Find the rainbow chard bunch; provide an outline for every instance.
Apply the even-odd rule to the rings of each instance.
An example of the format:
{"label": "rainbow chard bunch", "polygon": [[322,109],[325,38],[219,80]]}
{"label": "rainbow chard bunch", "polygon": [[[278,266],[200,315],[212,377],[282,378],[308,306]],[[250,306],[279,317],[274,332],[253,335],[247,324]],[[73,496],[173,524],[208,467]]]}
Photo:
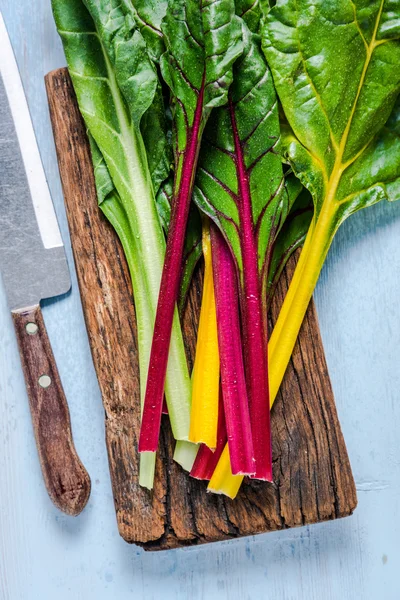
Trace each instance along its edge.
{"label": "rainbow chard bunch", "polygon": [[[270,413],[326,255],[339,225],[351,214],[382,199],[395,200],[400,196],[400,3],[396,0],[313,0],[279,0],[275,2],[243,0],[52,0],[55,18],[62,40],[79,105],[89,133],[99,205],[121,240],[131,272],[137,320],[143,422],[137,448],[141,455],[140,484],[152,488],[164,398],[176,443],[175,458],[195,478],[210,480],[208,490],[235,497],[244,476],[273,481]],[[203,250],[205,274],[194,371],[190,380],[179,318],[194,269]],[[303,247],[295,273],[272,334],[268,335],[268,310],[280,275],[293,250]]]}

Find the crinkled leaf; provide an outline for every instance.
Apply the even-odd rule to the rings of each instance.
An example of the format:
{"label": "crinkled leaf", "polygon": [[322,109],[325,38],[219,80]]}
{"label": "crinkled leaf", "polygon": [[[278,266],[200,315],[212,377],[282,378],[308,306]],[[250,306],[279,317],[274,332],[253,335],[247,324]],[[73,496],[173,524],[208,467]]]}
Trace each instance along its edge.
{"label": "crinkled leaf", "polygon": [[[166,92],[164,82],[160,79],[152,106],[143,116],[141,123],[141,129],[147,150],[149,165],[156,193],[157,194],[164,181],[167,185],[172,161],[172,144],[171,119],[169,105],[169,96]],[[161,29],[161,23],[167,12],[168,0],[122,0],[123,6],[128,5],[133,6],[136,22],[146,43],[147,51],[152,61],[158,65],[165,48],[164,38]]]}
{"label": "crinkled leaf", "polygon": [[341,220],[362,207],[369,206],[383,199],[394,201],[400,198],[400,136],[398,127],[400,110],[399,109],[400,104],[398,101],[388,121],[367,147],[361,156],[356,159],[344,173],[339,184],[336,197],[340,205]]}
{"label": "crinkled leaf", "polygon": [[135,125],[139,127],[142,116],[151,105],[154,99],[158,84],[157,74],[153,63],[149,58],[145,41],[138,28],[135,19],[135,14],[131,3],[126,2],[122,4],[120,0],[83,0],[89,10],[113,67],[118,85],[122,92],[129,107],[130,112]]}
{"label": "crinkled leaf", "polygon": [[212,0],[202,3],[197,0],[170,0],[167,13],[162,25],[167,51],[161,58],[162,75],[171,89],[178,152],[182,152],[186,147],[189,130],[193,125],[196,107],[202,95],[202,119],[203,125],[209,114],[210,108],[224,104],[227,99],[227,91],[232,80],[232,65],[242,51],[241,30],[240,23],[235,14],[234,0]]}
{"label": "crinkled leaf", "polygon": [[168,0],[123,0],[124,3],[132,3],[136,11],[136,20],[140,30],[146,42],[149,53],[152,59],[158,63],[161,55],[164,51],[165,47],[161,30],[161,23],[166,13],[168,4]]}
{"label": "crinkled leaf", "polygon": [[250,31],[257,33],[259,29],[261,16],[261,11],[260,0],[235,0],[235,6],[236,14],[243,19]]}
{"label": "crinkled leaf", "polygon": [[[352,212],[390,195],[385,183],[400,177],[398,146],[385,134],[378,133],[390,115],[400,89],[400,2],[396,0],[375,0],[367,3],[362,0],[335,0],[330,2],[299,0],[284,0],[277,3],[266,16],[263,31],[263,45],[285,113],[292,130],[286,138],[286,152],[295,172],[313,195],[317,218],[326,197],[337,212],[336,217],[337,224]],[[377,168],[377,159],[382,165]]]}
{"label": "crinkled leaf", "polygon": [[164,101],[155,65],[149,56],[147,44],[137,24],[137,14],[130,0],[106,0],[84,0],[87,7],[94,21],[113,68],[118,85],[124,96],[134,123],[136,127],[140,127],[146,149],[148,164],[156,194],[163,180],[168,177],[172,158],[171,146],[168,137]]}
{"label": "crinkled leaf", "polygon": [[[184,160],[188,158],[186,166],[186,177],[193,181],[197,155],[204,125],[209,115],[211,106],[220,104],[226,101],[228,87],[232,80],[232,65],[242,50],[241,31],[240,23],[234,13],[235,9],[233,0],[213,0],[204,4],[196,0],[170,0],[167,13],[163,21],[162,29],[167,50],[162,58],[161,64],[164,77],[171,91],[172,103],[172,112],[175,140],[175,195],[180,187]],[[184,264],[184,287],[188,268],[194,267],[198,259],[200,248],[200,220],[196,210],[191,208],[187,230]],[[199,117],[199,122],[195,124],[196,107]],[[187,146],[190,139],[193,147],[190,151]],[[161,189],[161,197],[168,195],[169,191],[164,194]],[[188,254],[189,247],[193,249],[192,254]]]}

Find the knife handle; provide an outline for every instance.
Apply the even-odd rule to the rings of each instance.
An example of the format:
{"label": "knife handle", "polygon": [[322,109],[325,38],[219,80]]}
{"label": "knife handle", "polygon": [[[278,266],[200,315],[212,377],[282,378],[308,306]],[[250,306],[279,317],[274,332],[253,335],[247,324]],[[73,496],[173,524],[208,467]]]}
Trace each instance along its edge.
{"label": "knife handle", "polygon": [[45,484],[50,498],[59,509],[69,515],[76,516],[84,509],[90,495],[91,483],[89,476],[78,456],[73,442],[69,411],[41,311],[40,306],[36,306],[12,313],[29,400],[35,437]]}

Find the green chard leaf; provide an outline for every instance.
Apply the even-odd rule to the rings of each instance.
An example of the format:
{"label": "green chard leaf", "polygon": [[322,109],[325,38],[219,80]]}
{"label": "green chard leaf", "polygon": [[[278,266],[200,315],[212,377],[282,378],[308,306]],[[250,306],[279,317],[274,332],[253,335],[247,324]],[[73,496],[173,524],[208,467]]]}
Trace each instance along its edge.
{"label": "green chard leaf", "polygon": [[[162,193],[162,185],[170,186],[170,171],[173,159],[172,153],[171,126],[171,120],[169,106],[169,97],[164,82],[160,79],[155,99],[152,106],[142,117],[141,128],[147,151],[150,169],[156,172],[159,164],[159,176],[155,183],[155,194]],[[127,4],[133,6],[136,22],[146,44],[147,51],[155,66],[159,74],[159,63],[161,56],[165,51],[165,45],[161,28],[161,24],[167,10],[168,0],[123,0],[123,5]],[[165,162],[161,159],[165,152]]]}
{"label": "green chard leaf", "polygon": [[271,478],[271,457],[269,432],[269,413],[267,363],[266,301],[267,272],[276,238],[301,188],[299,181],[292,177],[285,186],[282,161],[279,153],[280,131],[277,101],[271,75],[260,47],[259,39],[243,23],[244,53],[234,66],[234,79],[229,91],[229,105],[213,112],[204,133],[194,195],[197,204],[220,228],[234,256],[238,275],[244,344],[244,352],[256,467],[256,478],[267,479]]}
{"label": "green chard leaf", "polygon": [[[310,1],[286,0],[277,3],[266,16],[263,29],[263,45],[283,108],[291,129],[285,137],[286,154],[295,172],[313,195],[317,218],[327,199],[334,216],[333,230],[350,214],[391,195],[386,184],[400,177],[400,158],[397,146],[385,133],[378,134],[390,115],[400,90],[400,2],[396,0],[374,0],[367,3],[360,0]],[[380,155],[379,169],[371,167]]]}
{"label": "green chard leaf", "polygon": [[169,0],[167,12],[161,27],[166,48],[160,62],[162,75],[171,91],[175,169],[173,204],[167,246],[154,331],[139,447],[139,451],[151,451],[157,448],[161,415],[165,372],[168,360],[168,349],[174,306],[179,294],[184,243],[197,160],[203,130],[212,108],[223,105],[227,100],[228,88],[232,81],[232,65],[242,51],[242,44],[240,20],[235,16],[234,0]]}
{"label": "green chard leaf", "polygon": [[263,47],[288,124],[283,130],[283,153],[302,183],[313,195],[314,213],[294,275],[270,340],[270,387],[272,400],[276,395],[294,347],[299,330],[332,240],[340,224],[350,215],[383,199],[394,200],[400,198],[400,142],[397,130],[398,99],[400,88],[400,0],[329,0],[278,0],[264,18],[262,28]]}
{"label": "green chard leaf", "polygon": [[[146,381],[154,319],[165,251],[165,240],[157,210],[145,146],[140,129],[141,118],[153,103],[158,84],[157,74],[145,50],[145,45],[129,14],[118,17],[118,8],[113,2],[103,3],[86,2],[93,12],[93,18],[80,0],[53,0],[52,5],[57,28],[62,39],[67,61],[81,112],[88,129],[100,151],[118,196],[109,206],[117,211],[121,205],[124,211],[109,218],[112,223],[118,222],[118,235],[127,238],[130,251],[127,255],[133,284],[138,332],[140,374],[142,382]],[[172,336],[165,391],[173,431],[176,439],[187,439],[190,419],[190,381],[177,310],[175,310]],[[113,193],[106,181],[107,172],[95,158],[96,182],[103,208]],[[151,488],[154,465],[154,455],[151,459],[141,482]],[[111,19],[108,25],[100,9],[100,4]],[[145,389],[141,385],[142,401]],[[149,454],[142,459],[147,462]]]}
{"label": "green chard leaf", "polygon": [[[164,37],[161,29],[161,25],[166,13],[168,5],[168,0],[132,0],[137,16],[137,21],[148,48],[149,54],[155,62],[159,63],[161,56],[165,51]],[[182,274],[178,305],[180,313],[182,313],[194,270],[202,254],[201,235],[201,220],[196,208],[191,207],[188,220],[182,266]],[[156,198],[160,216],[165,233],[167,234],[171,215],[171,206],[173,198],[173,175],[171,174],[161,185]],[[152,135],[157,139],[159,133],[154,127],[151,111],[147,111],[142,120],[142,133],[145,126],[146,128],[145,138]],[[166,122],[168,140],[172,149],[172,123],[169,105],[169,94],[164,83],[164,93],[167,117]],[[167,155],[172,163],[172,151]]]}
{"label": "green chard leaf", "polygon": [[176,153],[186,150],[188,135],[195,119],[196,108],[201,102],[199,130],[203,128],[212,107],[223,105],[227,100],[227,92],[232,79],[232,65],[242,51],[241,28],[240,21],[235,15],[235,7],[232,0],[212,0],[202,3],[197,0],[170,0],[169,8],[162,25],[167,52],[161,57],[162,74],[171,91],[176,141]]}

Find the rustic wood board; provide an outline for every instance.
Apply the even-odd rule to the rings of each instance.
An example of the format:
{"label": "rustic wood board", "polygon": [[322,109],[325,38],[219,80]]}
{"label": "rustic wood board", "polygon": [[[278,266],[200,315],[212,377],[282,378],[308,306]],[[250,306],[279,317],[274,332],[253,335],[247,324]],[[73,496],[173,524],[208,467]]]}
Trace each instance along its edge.
{"label": "rustic wood board", "polygon": [[[310,305],[288,369],[272,413],[274,484],[253,481],[244,484],[236,500],[206,493],[206,485],[188,477],[172,459],[173,442],[168,424],[164,419],[156,470],[156,479],[153,493],[138,486],[138,459],[137,448],[140,408],[135,318],[130,279],[121,247],[112,229],[98,210],[88,142],[67,69],[60,69],[46,75],[46,85],[76,268],[89,340],[105,408],[107,449],[119,532],[126,541],[143,546],[147,550],[158,550],[215,541],[325,521],[350,515],[357,503],[354,481],[334,402],[314,305]],[[192,364],[199,309],[202,273],[199,268],[193,282],[185,312],[183,325],[189,363]],[[272,320],[276,317],[296,262],[293,258],[282,277],[272,308]]]}

